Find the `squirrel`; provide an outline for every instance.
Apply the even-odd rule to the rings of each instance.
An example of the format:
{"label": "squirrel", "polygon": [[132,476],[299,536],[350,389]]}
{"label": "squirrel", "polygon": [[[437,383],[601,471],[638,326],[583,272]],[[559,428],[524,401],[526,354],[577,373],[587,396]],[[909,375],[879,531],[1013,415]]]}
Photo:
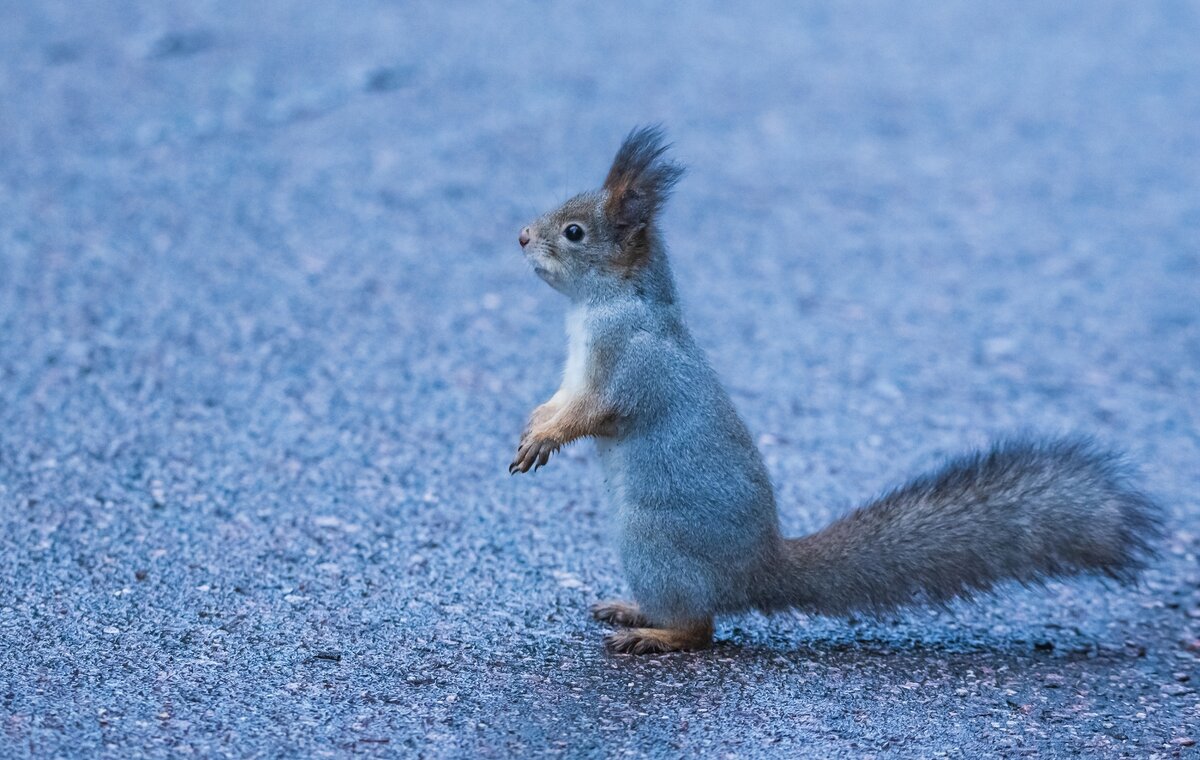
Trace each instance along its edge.
{"label": "squirrel", "polygon": [[1161,507],[1132,485],[1121,459],[1084,438],[1013,439],[956,459],[853,511],[814,534],[795,539],[782,537],[771,482],[760,454],[713,369],[685,326],[657,218],[684,168],[669,158],[660,126],[635,128],[621,144],[601,189],[576,196],[520,231],[519,244],[536,274],[571,301],[566,321],[568,349],[561,387],[530,415],[509,474],[539,469],[562,445],[593,436],[618,517],[619,555],[634,601],[605,601],[592,606],[593,617],[616,628],[604,641],[613,652],[637,654],[702,649],[712,645],[715,617],[755,609],[769,613],[789,609],[826,616],[875,615],[912,604],[940,604],[986,592],[1005,580],[1030,585],[1069,575],[1094,574],[1130,581],[1152,556],[1162,525]]}

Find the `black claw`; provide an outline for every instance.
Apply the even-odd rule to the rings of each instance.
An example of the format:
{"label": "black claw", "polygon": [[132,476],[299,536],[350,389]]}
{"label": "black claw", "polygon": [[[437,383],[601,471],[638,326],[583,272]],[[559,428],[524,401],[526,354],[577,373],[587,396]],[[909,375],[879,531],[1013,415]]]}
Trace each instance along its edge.
{"label": "black claw", "polygon": [[522,441],[519,446],[516,458],[510,466],[509,471],[511,475],[517,472],[529,472],[531,468],[535,471],[546,465],[557,448],[547,442],[531,441]]}

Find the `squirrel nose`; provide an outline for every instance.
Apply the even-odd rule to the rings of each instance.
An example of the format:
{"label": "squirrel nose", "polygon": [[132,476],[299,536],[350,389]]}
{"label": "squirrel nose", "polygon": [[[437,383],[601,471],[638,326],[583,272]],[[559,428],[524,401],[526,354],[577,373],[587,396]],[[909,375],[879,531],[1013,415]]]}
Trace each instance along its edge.
{"label": "squirrel nose", "polygon": [[520,231],[518,240],[521,247],[524,248],[530,241],[528,226]]}

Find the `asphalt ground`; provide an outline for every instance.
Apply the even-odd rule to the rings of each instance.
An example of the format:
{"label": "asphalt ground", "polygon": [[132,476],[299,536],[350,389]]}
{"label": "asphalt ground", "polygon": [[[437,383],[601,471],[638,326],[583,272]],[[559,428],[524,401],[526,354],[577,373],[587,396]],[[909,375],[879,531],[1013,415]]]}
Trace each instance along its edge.
{"label": "asphalt ground", "polygon": [[[645,756],[784,757],[1188,756],[1200,737],[1200,505],[1200,6],[1187,2],[725,4],[88,2],[0,0],[0,755],[7,757]],[[576,445],[533,477],[505,473],[527,412],[553,391],[564,352],[562,299],[531,275],[514,242],[521,225],[575,192],[598,185],[621,136],[641,122],[663,122],[689,170],[664,221],[690,323],[765,452],[788,534],[807,532],[948,455],[1015,430],[1087,433],[1127,453],[1170,516],[1161,556],[1136,589],[1089,581],[1007,591],[972,605],[872,621],[750,616],[720,621],[714,650],[641,659],[605,654],[586,606],[623,590],[592,444]]]}

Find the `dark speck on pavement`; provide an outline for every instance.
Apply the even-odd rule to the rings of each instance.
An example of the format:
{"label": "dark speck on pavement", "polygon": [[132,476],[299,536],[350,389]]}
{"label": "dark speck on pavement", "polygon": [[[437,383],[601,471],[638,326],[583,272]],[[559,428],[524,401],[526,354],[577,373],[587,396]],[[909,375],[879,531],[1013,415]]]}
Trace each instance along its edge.
{"label": "dark speck on pavement", "polygon": [[[591,756],[790,757],[1181,756],[1200,736],[1200,44],[1200,6],[1185,2],[847,3],[815,4],[435,3],[78,2],[0,0],[0,756],[13,757]],[[587,605],[624,592],[592,444],[575,445],[533,477],[505,473],[526,414],[553,391],[564,352],[562,299],[534,277],[518,254],[517,231],[536,214],[599,182],[618,141],[633,124],[663,121],[689,171],[667,213],[666,229],[690,322],[765,452],[788,533],[806,532],[946,455],[1017,429],[1088,432],[1126,451],[1171,517],[1161,557],[1137,588],[1094,581],[1009,591],[975,604],[872,621],[749,616],[721,621],[712,651],[637,659],[606,655]]]}

